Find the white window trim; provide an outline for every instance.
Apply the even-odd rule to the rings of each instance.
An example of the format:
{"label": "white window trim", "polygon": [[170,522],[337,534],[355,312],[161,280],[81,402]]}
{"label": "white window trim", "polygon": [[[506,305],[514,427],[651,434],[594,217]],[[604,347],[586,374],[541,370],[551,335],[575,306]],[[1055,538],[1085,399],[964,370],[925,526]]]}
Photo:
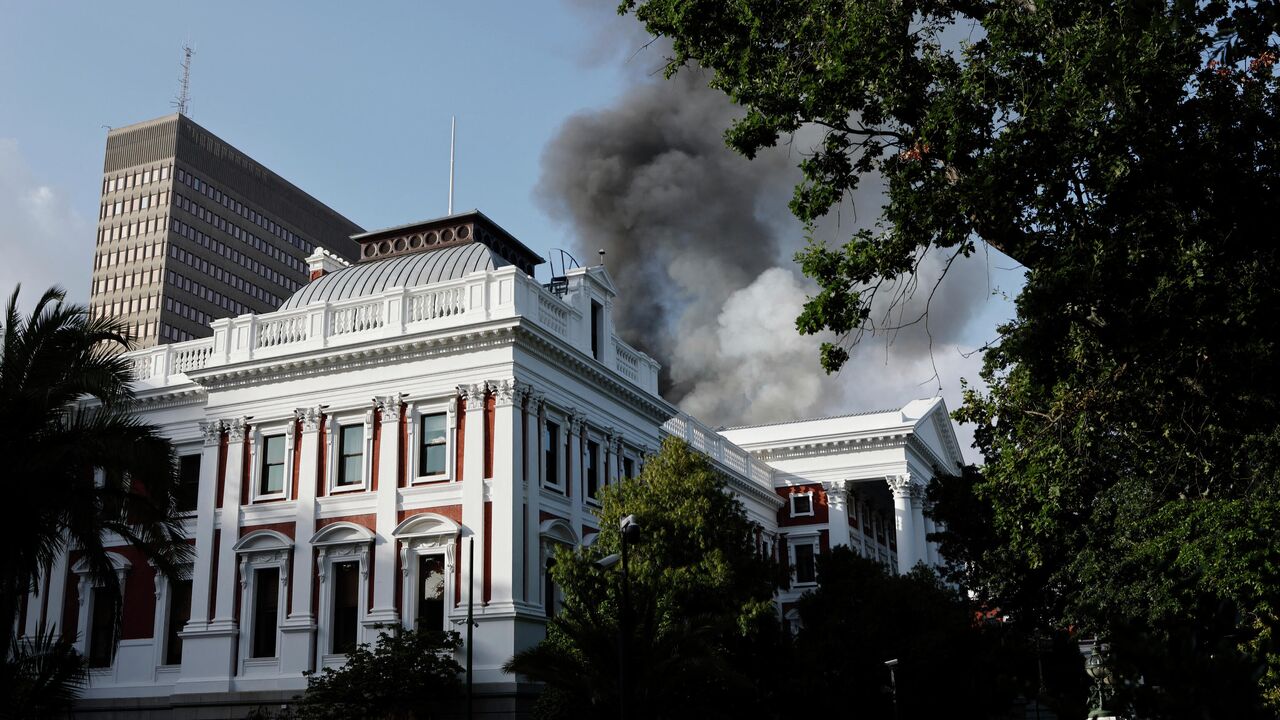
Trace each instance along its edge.
{"label": "white window trim", "polygon": [[322,666],[339,666],[345,661],[346,654],[332,652],[332,630],[333,594],[337,589],[327,581],[336,563],[356,561],[359,568],[360,580],[357,621],[357,643],[361,639],[368,612],[368,578],[370,566],[370,548],[374,541],[374,536],[368,529],[348,522],[340,522],[326,526],[314,535],[310,543],[316,550],[316,565],[319,602],[318,609],[318,645]]}
{"label": "white window trim", "polygon": [[[353,492],[363,492],[369,488],[372,471],[373,437],[373,409],[368,409],[361,411],[330,414],[328,418],[330,430],[326,433],[327,449],[327,476],[328,494],[332,495]],[[361,460],[361,481],[355,484],[339,485],[339,458],[341,428],[362,423],[364,429],[363,436],[363,452]]]}
{"label": "white window trim", "polygon": [[[790,517],[810,517],[815,516],[814,495],[814,491],[806,491],[808,492],[793,493],[789,495]],[[808,512],[797,512],[795,500],[798,497],[807,497],[809,501],[809,508]]]}
{"label": "white window trim", "polygon": [[[82,558],[73,566],[72,571],[78,578],[77,586],[78,596],[78,624],[79,632],[74,644],[75,650],[87,659],[89,655],[89,641],[92,631],[89,623],[93,615],[94,594],[93,589],[103,587],[101,583],[93,580],[87,562]],[[121,594],[121,602],[123,607],[125,584],[126,578],[132,566],[128,559],[116,552],[107,552],[107,556],[114,569]],[[91,668],[90,672],[104,672],[114,668],[116,656],[113,650],[111,666],[99,668]]]}
{"label": "white window trim", "polygon": [[445,569],[444,608],[444,627],[448,629],[455,598],[455,559],[461,527],[452,520],[433,513],[419,513],[406,519],[393,531],[392,536],[398,540],[402,574],[401,621],[403,628],[413,629],[417,614],[418,558],[423,555],[443,555]]}
{"label": "white window trim", "polygon": [[[288,537],[272,530],[259,530],[250,532],[238,541],[233,548],[239,558],[240,607],[239,674],[244,674],[247,666],[278,669],[283,640],[280,629],[285,620],[288,597],[290,562],[293,543]],[[252,656],[252,638],[257,619],[254,610],[254,600],[257,583],[257,569],[278,568],[280,587],[277,602],[275,657],[257,658]]]}
{"label": "white window trim", "polygon": [[[410,424],[408,462],[411,475],[411,485],[447,482],[456,477],[456,458],[455,443],[457,419],[456,404],[456,396],[448,398],[441,398],[439,402],[410,403],[407,409]],[[445,472],[441,474],[420,475],[420,458],[422,443],[422,418],[426,416],[444,414],[446,418],[445,429]]]}
{"label": "white window trim", "polygon": [[[540,453],[538,459],[544,487],[561,495],[567,495],[566,484],[566,475],[568,458],[566,450],[568,433],[568,419],[563,415],[547,410],[539,422],[539,432],[538,445]],[[556,440],[557,450],[557,463],[555,478],[547,478],[545,470],[546,461],[545,454],[547,448],[542,445],[546,435],[546,427],[549,423],[556,426],[558,431]]]}
{"label": "white window trim", "polygon": [[[816,562],[821,551],[820,538],[817,532],[799,535],[787,535],[788,545],[788,557],[792,588],[799,587],[813,587],[818,584]],[[797,579],[796,547],[806,545],[812,546],[815,560],[815,581],[802,582]]]}
{"label": "white window trim", "polygon": [[[252,470],[250,488],[252,503],[277,500],[289,500],[293,480],[294,425],[285,421],[259,426],[254,426],[250,435],[250,466]],[[261,493],[262,475],[265,465],[265,438],[283,435],[285,439],[283,488],[277,493]]]}
{"label": "white window trim", "polygon": [[[167,655],[168,633],[166,632],[171,612],[171,584],[168,578],[159,569],[152,560],[148,560],[148,564],[152,567],[154,574],[154,592],[156,600],[156,608],[153,632],[155,655],[155,665],[157,669],[181,667],[179,665],[169,665],[164,662]],[[191,579],[193,568],[191,562],[178,567],[180,579]]]}
{"label": "white window trim", "polygon": [[[585,430],[580,443],[582,458],[582,466],[583,470],[582,485],[583,500],[586,504],[596,507],[602,506],[598,495],[608,484],[608,471],[605,466],[606,448],[606,439],[601,435],[590,430]],[[590,445],[593,441],[596,445],[596,457],[592,459],[596,474],[596,487],[594,496],[588,493],[587,460],[591,454]]]}
{"label": "white window trim", "polygon": [[[580,545],[580,539],[568,521],[558,518],[552,518],[542,522],[539,529],[539,562],[537,576],[537,605],[543,609],[545,615],[547,609],[545,605],[547,567],[549,561],[553,559],[557,547],[574,548]],[[562,589],[557,588],[556,601],[558,605],[562,605],[563,597]]]}

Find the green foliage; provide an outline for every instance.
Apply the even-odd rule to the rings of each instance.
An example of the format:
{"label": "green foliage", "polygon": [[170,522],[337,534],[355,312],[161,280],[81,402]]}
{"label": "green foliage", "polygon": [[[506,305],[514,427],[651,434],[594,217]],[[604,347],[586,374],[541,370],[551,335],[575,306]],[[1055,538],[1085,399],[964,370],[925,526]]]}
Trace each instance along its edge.
{"label": "green foliage", "polygon": [[[28,318],[17,312],[17,289],[11,296],[0,329],[0,455],[5,459],[5,501],[22,512],[10,512],[0,529],[0,618],[16,619],[20,599],[62,551],[78,550],[98,583],[118,593],[121,589],[103,543],[110,532],[146,554],[165,573],[175,578],[177,565],[191,556],[174,503],[177,467],[170,442],[132,415],[131,368],[119,353],[130,345],[122,323],[92,317],[84,307],[64,304],[62,290],[51,289],[41,297]],[[0,621],[0,647],[8,647],[15,622]],[[95,470],[100,470],[102,483],[95,483]]]}
{"label": "green foliage", "polygon": [[0,664],[0,696],[5,700],[0,706],[0,718],[59,718],[64,716],[87,682],[87,664],[84,658],[76,652],[70,641],[42,627],[30,638],[13,638],[8,654]]}
{"label": "green foliage", "polygon": [[906,576],[890,575],[881,564],[861,557],[846,547],[837,547],[819,557],[819,588],[804,595],[797,605],[803,627],[795,638],[795,661],[787,684],[798,704],[796,715],[816,716],[847,711],[851,697],[867,717],[894,717],[887,660],[898,660],[894,672],[900,718],[949,717],[962,707],[965,717],[1004,717],[1017,697],[1036,697],[1040,685],[1039,668],[1044,666],[1045,702],[1061,717],[1082,717],[1086,710],[1071,699],[1080,694],[1086,681],[1078,650],[1063,633],[1054,634],[1037,657],[1036,642],[1008,623],[979,622],[981,615],[964,597],[921,566]]}
{"label": "green foliage", "polygon": [[[914,271],[925,252],[966,255],[985,242],[1027,269],[1015,314],[983,358],[987,392],[969,391],[957,418],[972,423],[987,465],[971,484],[971,500],[991,522],[991,536],[970,533],[966,585],[1024,622],[1114,636],[1117,662],[1142,675],[1122,658],[1154,656],[1152,646],[1186,648],[1185,667],[1229,667],[1256,681],[1251,695],[1280,710],[1280,659],[1271,646],[1277,625],[1276,528],[1280,469],[1277,395],[1270,377],[1280,362],[1280,295],[1275,218],[1280,205],[1280,125],[1276,67],[1280,5],[1236,0],[816,0],[764,4],[747,0],[629,0],[622,5],[674,46],[669,73],[690,62],[713,71],[713,83],[746,110],[726,134],[728,143],[749,156],[806,124],[828,130],[820,147],[801,164],[805,176],[791,203],[796,216],[811,225],[874,173],[888,189],[877,232],[857,232],[841,248],[812,244],[798,259],[820,288],[796,323],[801,332],[832,331],[844,341],[824,346],[822,363],[838,369],[865,324],[877,289]],[[1175,682],[1160,684],[1165,700],[1132,698],[1148,707],[1204,707]]]}
{"label": "green foliage", "polygon": [[546,641],[513,657],[505,669],[548,684],[537,706],[540,717],[587,717],[613,713],[617,706],[620,601],[620,566],[605,570],[595,562],[621,550],[619,520],[627,514],[635,515],[643,531],[639,543],[629,547],[630,625],[628,636],[630,685],[634,717],[767,716],[768,670],[780,641],[772,598],[777,569],[755,551],[754,527],[706,459],[675,439],[666,439],[660,452],[648,460],[640,476],[602,490],[601,531],[593,545],[575,552],[560,548],[552,574],[564,594],[564,608],[549,624]]}
{"label": "green foliage", "polygon": [[436,633],[402,630],[381,633],[373,651],[364,643],[347,655],[347,662],[339,669],[327,668],[309,678],[307,690],[287,716],[299,720],[344,720],[348,718],[366,718],[378,720],[428,720],[438,717],[461,697],[461,667],[452,657],[462,644],[458,633]]}

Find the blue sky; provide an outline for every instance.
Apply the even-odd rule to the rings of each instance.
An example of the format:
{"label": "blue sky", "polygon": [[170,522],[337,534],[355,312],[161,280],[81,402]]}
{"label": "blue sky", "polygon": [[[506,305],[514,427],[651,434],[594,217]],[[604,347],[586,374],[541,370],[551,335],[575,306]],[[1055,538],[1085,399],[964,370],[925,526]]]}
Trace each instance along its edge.
{"label": "blue sky", "polygon": [[[26,212],[45,214],[32,224],[64,223],[66,233],[80,236],[52,258],[62,274],[79,261],[86,270],[63,275],[73,296],[86,300],[89,248],[85,243],[95,215],[106,129],[169,113],[178,88],[182,44],[189,39],[194,45],[190,113],[192,118],[367,229],[443,214],[446,204],[450,115],[458,118],[455,208],[479,207],[537,250],[564,245],[564,233],[538,209],[532,197],[543,146],[565,118],[576,111],[608,104],[626,81],[622,63],[601,60],[594,19],[565,3],[163,2],[3,2],[0,7],[0,115],[0,186],[11,193],[23,183],[45,191]],[[20,227],[0,235],[4,245],[29,242],[30,228]],[[9,267],[0,280],[37,279]]]}

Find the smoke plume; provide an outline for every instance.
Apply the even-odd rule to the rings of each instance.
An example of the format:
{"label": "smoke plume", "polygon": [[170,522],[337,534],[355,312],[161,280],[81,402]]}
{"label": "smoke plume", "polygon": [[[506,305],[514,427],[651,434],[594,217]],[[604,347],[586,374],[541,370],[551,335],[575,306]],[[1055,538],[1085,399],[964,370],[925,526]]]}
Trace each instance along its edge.
{"label": "smoke plume", "polygon": [[[538,199],[552,217],[567,226],[576,257],[593,260],[601,248],[620,294],[613,313],[620,336],[663,363],[663,396],[708,423],[732,425],[902,405],[945,388],[951,408],[957,405],[960,373],[975,378],[977,357],[961,355],[963,332],[988,292],[982,259],[956,262],[933,293],[947,258],[935,253],[922,259],[915,293],[893,309],[893,321],[914,319],[932,296],[930,319],[886,336],[865,339],[840,376],[828,376],[818,366],[819,337],[799,336],[793,323],[806,297],[815,290],[791,259],[803,241],[803,230],[787,209],[802,153],[819,141],[817,132],[803,133],[749,161],[724,146],[723,131],[741,111],[707,85],[708,74],[687,68],[672,78],[640,76],[612,106],[576,115],[567,120],[545,150]],[[878,217],[881,200],[879,189],[874,182],[817,228],[819,238],[837,244]],[[890,311],[887,294],[877,301],[877,316]]]}

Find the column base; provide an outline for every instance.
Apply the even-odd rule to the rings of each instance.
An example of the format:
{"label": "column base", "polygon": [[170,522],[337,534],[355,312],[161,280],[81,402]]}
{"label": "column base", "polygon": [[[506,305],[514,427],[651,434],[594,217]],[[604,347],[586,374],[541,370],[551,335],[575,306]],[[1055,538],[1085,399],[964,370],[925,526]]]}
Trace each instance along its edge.
{"label": "column base", "polygon": [[183,640],[182,665],[181,678],[175,683],[174,694],[229,692],[232,688],[235,666],[235,648],[239,630],[234,621],[221,620],[206,624],[188,624],[180,634]]}
{"label": "column base", "polygon": [[288,618],[280,625],[281,639],[281,658],[280,671],[287,673],[299,673],[315,670],[314,652],[317,627],[313,617],[309,615],[301,615]]}

